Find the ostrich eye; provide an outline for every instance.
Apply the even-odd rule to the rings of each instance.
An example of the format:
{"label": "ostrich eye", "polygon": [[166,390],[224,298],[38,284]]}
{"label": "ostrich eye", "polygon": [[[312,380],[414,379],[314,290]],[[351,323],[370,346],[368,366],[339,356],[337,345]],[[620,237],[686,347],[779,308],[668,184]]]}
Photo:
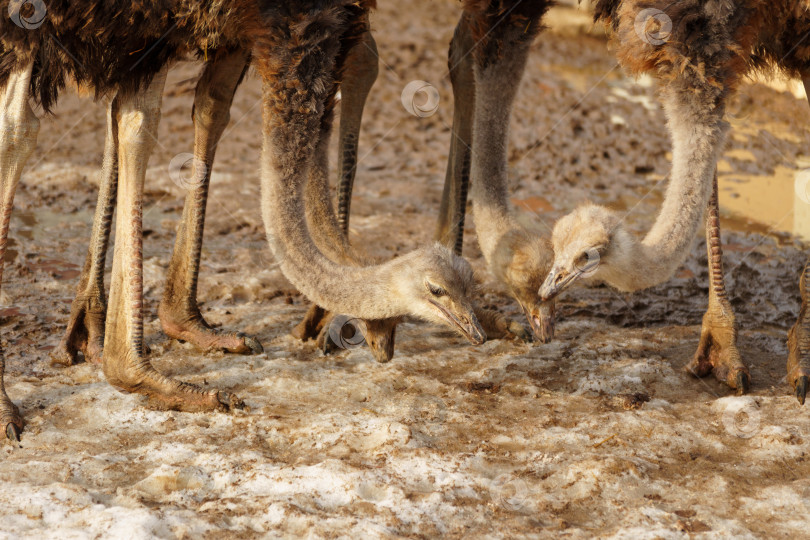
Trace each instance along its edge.
{"label": "ostrich eye", "polygon": [[444,289],[439,286],[434,285],[430,283],[427,283],[427,286],[431,294],[436,297],[442,297],[447,295],[447,293]]}

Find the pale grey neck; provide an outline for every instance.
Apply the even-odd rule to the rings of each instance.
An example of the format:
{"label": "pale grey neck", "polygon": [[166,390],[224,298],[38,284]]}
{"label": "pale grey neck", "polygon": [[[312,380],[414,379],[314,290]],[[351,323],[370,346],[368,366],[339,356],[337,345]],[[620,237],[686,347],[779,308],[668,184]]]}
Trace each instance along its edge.
{"label": "pale grey neck", "polygon": [[408,263],[407,255],[379,266],[359,267],[342,266],[327,259],[314,244],[307,227],[304,200],[304,184],[310,167],[301,159],[291,159],[292,151],[285,151],[285,143],[296,138],[284,132],[291,127],[274,122],[274,114],[265,103],[264,118],[265,124],[262,155],[262,209],[268,240],[285,275],[295,287],[312,301],[327,310],[365,319],[381,319],[407,315],[408,310],[396,285],[397,275],[401,275]]}
{"label": "pale grey neck", "polygon": [[525,67],[529,49],[529,43],[522,43],[510,49],[508,57],[503,57],[485,67],[475,65],[475,79],[476,83],[471,170],[471,197],[473,204],[473,213],[479,243],[487,263],[492,267],[500,240],[511,231],[522,228],[512,213],[508,192],[508,136],[511,110]]}
{"label": "pale grey neck", "polygon": [[317,247],[326,257],[335,262],[353,264],[350,245],[339,225],[332,200],[329,178],[329,155],[328,148],[331,129],[326,128],[321,130],[320,138],[315,148],[315,153],[304,192],[307,219],[307,223],[311,236]]}
{"label": "pale grey neck", "polygon": [[724,146],[728,125],[722,119],[722,112],[714,103],[701,107],[693,100],[671,92],[664,95],[662,100],[667,117],[673,145],[673,160],[670,182],[667,188],[664,201],[654,224],[642,241],[633,246],[633,255],[626,260],[627,268],[623,269],[624,278],[614,277],[624,282],[623,290],[639,290],[659,284],[669,279],[681,265],[691,250],[691,246],[703,220],[704,212],[710,200],[717,160]]}

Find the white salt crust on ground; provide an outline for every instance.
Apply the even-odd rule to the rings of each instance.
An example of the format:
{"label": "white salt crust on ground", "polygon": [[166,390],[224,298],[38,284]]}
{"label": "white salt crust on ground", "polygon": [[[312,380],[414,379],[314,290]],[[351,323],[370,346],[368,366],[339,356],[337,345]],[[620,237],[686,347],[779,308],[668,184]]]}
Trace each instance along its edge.
{"label": "white salt crust on ground", "polygon": [[[184,193],[168,176],[172,157],[191,150],[190,105],[198,66],[183,63],[170,75],[158,145],[149,166],[145,212],[146,335],[158,368],[178,378],[238,393],[251,409],[233,414],[185,414],[147,410],[138,397],[120,394],[107,384],[96,367],[51,368],[47,355],[61,337],[88,239],[104,133],[104,107],[66,94],[52,118],[44,118],[40,141],[19,190],[3,293],[2,341],[8,360],[7,389],[28,420],[21,448],[0,447],[0,538],[427,537],[717,538],[802,537],[810,528],[809,409],[800,407],[785,384],[786,334],[798,311],[797,281],[805,256],[797,241],[749,228],[724,233],[729,290],[740,324],[740,349],[753,374],[752,394],[737,398],[713,379],[694,380],[681,371],[696,347],[707,288],[704,245],[699,240],[683,270],[667,285],[630,296],[600,288],[573,291],[560,301],[557,339],[547,346],[494,341],[475,349],[448,331],[416,323],[401,326],[394,362],[378,366],[363,348],[323,359],[313,345],[298,343],[287,334],[306,311],[306,303],[282,277],[264,241],[259,207],[260,83],[253,76],[240,88],[214,172],[199,293],[208,321],[257,336],[266,352],[256,357],[204,354],[165,338],[155,317]],[[629,210],[631,227],[642,232],[654,218],[668,171],[669,142],[652,86],[625,79],[596,28],[557,11],[534,46],[515,109],[510,152],[512,195],[540,230],[583,201],[609,202]],[[441,191],[453,112],[445,55],[458,11],[455,3],[417,0],[404,4],[382,2],[374,21],[383,65],[364,120],[352,223],[352,242],[383,258],[407,251],[431,239]],[[777,166],[792,166],[807,147],[810,110],[805,102],[760,84],[746,84],[735,106],[734,129],[726,159],[730,171],[769,178]],[[464,248],[480,279],[483,302],[518,318],[518,309],[486,272],[470,219]],[[441,96],[438,112],[427,118],[410,117],[399,102],[403,87],[416,78],[434,83]],[[740,149],[753,153],[755,161],[738,160]]]}

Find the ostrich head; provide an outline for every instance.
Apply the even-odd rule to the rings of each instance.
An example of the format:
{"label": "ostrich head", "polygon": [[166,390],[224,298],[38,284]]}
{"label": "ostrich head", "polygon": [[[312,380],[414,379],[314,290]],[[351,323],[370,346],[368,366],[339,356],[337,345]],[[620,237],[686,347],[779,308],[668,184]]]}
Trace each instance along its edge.
{"label": "ostrich head", "polygon": [[363,333],[368,346],[378,363],[385,363],[390,361],[394,355],[394,351],[396,331],[397,324],[402,321],[398,318],[393,319],[371,320],[364,321],[364,326]]}
{"label": "ostrich head", "polygon": [[552,242],[554,250],[554,260],[553,265],[540,290],[541,297],[546,300],[552,299],[575,283],[585,281],[603,281],[621,290],[629,290],[629,286],[626,282],[632,268],[635,241],[622,225],[622,215],[617,212],[601,206],[589,204],[580,207],[557,221],[552,234]]}
{"label": "ostrich head", "polygon": [[536,339],[547,344],[553,338],[555,318],[553,301],[542,301],[538,292],[552,264],[551,246],[547,239],[528,234],[521,229],[514,229],[502,238],[493,256],[491,267],[499,279],[508,286],[513,297],[517,300],[527,319]]}
{"label": "ostrich head", "polygon": [[400,258],[399,263],[400,271],[396,272],[393,285],[397,296],[406,305],[409,312],[425,320],[453,328],[474,344],[478,345],[486,342],[486,336],[474,312],[473,306],[470,300],[475,288],[474,274],[468,262],[439,244],[416,250]]}

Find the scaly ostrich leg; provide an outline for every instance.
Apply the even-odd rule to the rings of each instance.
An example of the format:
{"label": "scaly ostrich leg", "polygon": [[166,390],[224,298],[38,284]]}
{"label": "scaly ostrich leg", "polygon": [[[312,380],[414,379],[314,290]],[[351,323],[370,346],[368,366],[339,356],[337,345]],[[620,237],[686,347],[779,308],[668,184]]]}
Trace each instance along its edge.
{"label": "scaly ostrich leg", "polygon": [[[15,192],[23,167],[35,147],[39,128],[39,121],[29,104],[29,90],[33,66],[33,62],[21,70],[10,74],[2,93],[2,106],[0,116],[0,183],[0,283],[2,283],[2,276],[12,209]],[[18,441],[24,426],[24,421],[17,408],[11,401],[5,390],[4,381],[5,359],[3,351],[0,347],[0,425],[9,439]]]}
{"label": "scaly ostrich leg", "polygon": [[712,195],[708,207],[706,222],[706,238],[709,269],[709,304],[703,320],[698,348],[692,360],[685,369],[690,373],[701,378],[712,371],[717,379],[736,389],[738,396],[748,392],[750,385],[750,373],[742,361],[736,345],[737,335],[737,327],[735,317],[725,289],[723,269],[720,230],[717,176],[715,172]]}
{"label": "scaly ostrich leg", "polygon": [[806,263],[800,279],[800,290],[802,302],[798,320],[788,333],[788,344],[789,354],[787,364],[788,381],[794,389],[795,394],[800,403],[804,406],[810,379],[810,315],[808,308],[810,297],[807,287],[808,272],[810,271],[810,263]]}
{"label": "scaly ostrich leg", "polygon": [[217,145],[229,121],[229,112],[236,89],[248,66],[249,53],[240,49],[223,52],[208,63],[197,86],[192,116],[195,128],[195,144],[190,183],[171,261],[169,266],[166,286],[158,311],[163,330],[169,337],[189,342],[203,350],[219,349],[234,353],[260,353],[263,349],[256,339],[236,333],[224,333],[213,328],[204,320],[197,303],[197,288],[204,229],[205,215],[211,173]]}
{"label": "scaly ostrich leg", "polygon": [[[804,405],[808,388],[810,384],[810,315],[808,305],[810,298],[807,288],[808,271],[810,270],[810,263],[806,263],[800,279],[800,292],[802,301],[798,320],[789,332],[788,337],[789,356],[787,363],[788,382],[793,386],[795,394],[800,403]],[[803,82],[808,97],[810,101],[810,77],[804,77]]]}
{"label": "scaly ostrich leg", "polygon": [[[370,31],[366,31],[359,42],[353,46],[347,57],[340,87],[341,95],[341,111],[339,133],[338,170],[339,174],[338,195],[338,221],[341,229],[348,238],[352,192],[357,166],[359,137],[364,107],[370,91],[377,78],[379,70],[377,45]],[[363,23],[368,27],[368,15]]]}
{"label": "scaly ostrich leg", "polygon": [[457,255],[462,255],[463,245],[463,236],[470,176],[473,136],[473,121],[475,101],[475,84],[473,56],[471,52],[475,45],[469,30],[469,18],[464,13],[456,28],[449,47],[448,64],[454,99],[454,110],[450,149],[445,182],[435,237],[437,241],[453,249]]}
{"label": "scaly ostrich leg", "polygon": [[143,330],[142,214],[142,192],[148,160],[155,143],[160,114],[162,95],[167,70],[165,66],[144,90],[129,96],[120,96],[117,124],[119,139],[119,153],[118,210],[116,220],[117,239],[115,248],[104,344],[103,371],[109,383],[125,391],[145,394],[153,404],[161,408],[187,411],[222,410],[242,406],[237,397],[222,392],[201,390],[195,386],[168,378],[154,369],[144,355]]}
{"label": "scaly ostrich leg", "polygon": [[84,353],[85,361],[101,364],[104,336],[104,321],[106,314],[106,297],[104,285],[104,270],[112,223],[113,212],[115,208],[118,174],[117,148],[118,144],[116,120],[117,116],[118,98],[114,97],[110,102],[107,112],[107,131],[99,190],[90,243],[85,263],[71,308],[70,318],[63,338],[58,346],[51,354],[53,362],[68,366],[77,363],[77,351]]}

